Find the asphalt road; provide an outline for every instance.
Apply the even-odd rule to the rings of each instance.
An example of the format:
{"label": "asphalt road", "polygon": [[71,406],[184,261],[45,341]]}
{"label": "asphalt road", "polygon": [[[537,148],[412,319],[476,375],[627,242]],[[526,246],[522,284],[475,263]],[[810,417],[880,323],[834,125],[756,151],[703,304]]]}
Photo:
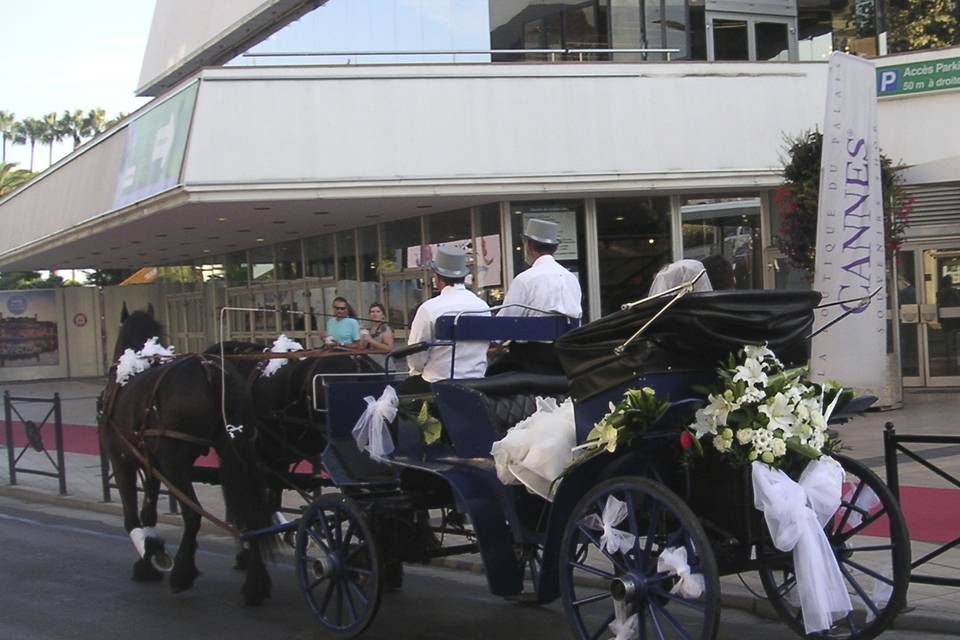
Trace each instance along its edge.
{"label": "asphalt road", "polygon": [[[252,640],[325,638],[308,611],[297,588],[290,558],[282,557],[271,568],[274,586],[273,596],[262,608],[244,608],[239,593],[242,576],[231,569],[233,554],[229,541],[210,537],[202,538],[197,563],[202,575],[192,590],[174,596],[163,583],[140,584],[130,581],[130,569],[135,554],[118,521],[99,514],[29,504],[0,497],[0,638],[43,640],[135,638],[139,640],[207,639]],[[385,594],[378,617],[362,638],[370,640],[439,639],[478,640],[491,638],[541,640],[570,637],[561,604],[531,608],[509,603],[488,593],[483,575],[428,567],[408,567],[403,592]],[[794,637],[782,624],[727,608],[723,613],[719,638],[745,640]],[[916,632],[888,632],[883,638],[935,639],[948,637]],[[176,540],[175,530],[161,529],[169,541]]]}

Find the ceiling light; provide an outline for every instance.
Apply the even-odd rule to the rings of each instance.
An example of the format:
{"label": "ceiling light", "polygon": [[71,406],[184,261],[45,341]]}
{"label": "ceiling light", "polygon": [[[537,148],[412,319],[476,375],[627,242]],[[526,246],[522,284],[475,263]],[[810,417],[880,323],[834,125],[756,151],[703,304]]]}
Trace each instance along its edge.
{"label": "ceiling light", "polygon": [[315,211],[314,210],[313,215],[320,216],[329,215],[330,212],[328,211]]}
{"label": "ceiling light", "polygon": [[158,238],[164,238],[168,237],[168,234],[164,233],[160,233],[162,234],[156,234],[155,237]]}
{"label": "ceiling light", "polygon": [[194,226],[185,226],[181,229],[189,231],[194,230],[198,227]]}
{"label": "ceiling light", "polygon": [[301,233],[298,231],[288,231],[287,230],[286,235],[298,235]]}
{"label": "ceiling light", "polygon": [[203,249],[203,253],[210,253],[210,250],[208,249]]}
{"label": "ceiling light", "polygon": [[416,208],[419,209],[430,209],[434,207],[431,205],[417,205]]}
{"label": "ceiling light", "polygon": [[281,225],[286,224],[286,221],[284,220],[275,220],[271,222],[271,223],[275,225]]}
{"label": "ceiling light", "polygon": [[256,238],[256,242],[265,242],[265,239],[263,238]]}
{"label": "ceiling light", "polygon": [[234,230],[238,233],[248,233],[252,230],[248,229],[236,229],[238,230]]}
{"label": "ceiling light", "polygon": [[254,207],[254,210],[259,211],[266,211],[270,210],[270,207],[266,206],[262,206],[258,207]]}
{"label": "ceiling light", "polygon": [[219,236],[207,236],[207,239],[210,240],[218,240],[219,238]]}
{"label": "ceiling light", "polygon": [[324,223],[323,227],[334,227],[337,225],[334,223]]}
{"label": "ceiling light", "polygon": [[648,238],[648,244],[655,244],[655,240],[654,238],[650,238],[649,240]]}
{"label": "ceiling light", "polygon": [[365,216],[365,217],[369,219],[376,219],[382,217],[378,214],[369,214]]}
{"label": "ceiling light", "polygon": [[614,218],[618,222],[626,220],[624,216],[618,216]]}
{"label": "ceiling light", "polygon": [[136,240],[131,240],[130,243],[136,245],[142,244],[142,241]]}
{"label": "ceiling light", "polygon": [[223,222],[227,221],[227,218],[225,217],[218,217],[215,219],[219,222]]}

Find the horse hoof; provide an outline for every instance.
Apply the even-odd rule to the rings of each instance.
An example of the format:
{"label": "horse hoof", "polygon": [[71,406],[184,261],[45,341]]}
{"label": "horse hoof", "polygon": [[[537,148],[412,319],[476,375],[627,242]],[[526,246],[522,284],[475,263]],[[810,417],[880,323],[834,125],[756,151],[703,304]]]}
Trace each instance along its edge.
{"label": "horse hoof", "polygon": [[179,593],[190,589],[193,585],[196,579],[201,573],[195,569],[177,572],[176,567],[170,577],[170,586],[173,593]]}
{"label": "horse hoof", "polygon": [[173,569],[173,561],[169,554],[165,551],[165,545],[162,539],[154,537],[149,537],[145,539],[145,549],[144,560],[148,562],[154,569],[160,572],[167,573]]}
{"label": "horse hoof", "polygon": [[137,582],[144,582],[161,581],[164,574],[157,570],[148,562],[143,559],[138,559],[133,566],[133,572],[132,579]]}
{"label": "horse hoof", "polygon": [[238,552],[235,557],[235,561],[232,568],[238,571],[246,571],[247,567],[247,564],[245,556],[243,552]]}

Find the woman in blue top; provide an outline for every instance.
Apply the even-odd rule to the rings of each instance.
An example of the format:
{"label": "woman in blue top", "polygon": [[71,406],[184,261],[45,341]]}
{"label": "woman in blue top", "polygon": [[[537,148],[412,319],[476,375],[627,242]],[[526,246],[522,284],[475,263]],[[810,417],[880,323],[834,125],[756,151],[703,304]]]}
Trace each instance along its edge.
{"label": "woman in blue top", "polygon": [[353,346],[359,346],[360,336],[359,324],[357,320],[348,316],[349,305],[345,298],[339,296],[333,299],[334,317],[327,319],[324,340],[328,345]]}

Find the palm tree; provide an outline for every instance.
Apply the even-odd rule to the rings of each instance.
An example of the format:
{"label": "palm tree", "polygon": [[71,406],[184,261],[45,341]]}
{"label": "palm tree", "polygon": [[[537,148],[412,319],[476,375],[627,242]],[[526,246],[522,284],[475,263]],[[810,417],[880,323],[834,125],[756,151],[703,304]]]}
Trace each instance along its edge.
{"label": "palm tree", "polygon": [[0,157],[0,162],[6,164],[6,151],[8,139],[12,140],[15,131],[16,121],[14,113],[0,110],[0,137],[2,137],[2,157]]}
{"label": "palm tree", "polygon": [[33,118],[28,117],[19,123],[18,130],[14,138],[14,142],[20,144],[30,144],[30,171],[33,172],[34,164],[34,152],[36,143],[43,137],[46,127],[43,121]]}
{"label": "palm tree", "polygon": [[116,125],[130,114],[123,112],[119,112],[115,117],[105,122],[104,129],[109,129]]}
{"label": "palm tree", "polygon": [[94,137],[103,132],[106,128],[106,113],[104,109],[97,108],[89,110],[84,119],[85,128],[90,136]]}
{"label": "palm tree", "polygon": [[83,139],[89,135],[89,131],[87,127],[86,118],[82,110],[76,109],[71,111],[64,111],[59,121],[60,127],[65,136],[69,136],[73,140],[74,150],[80,145]]}
{"label": "palm tree", "polygon": [[41,142],[49,145],[48,166],[52,166],[53,147],[55,143],[62,141],[66,134],[62,129],[57,114],[54,112],[45,115],[40,121],[43,126],[43,131],[40,137]]}
{"label": "palm tree", "polygon": [[21,185],[27,182],[33,177],[32,173],[26,170],[16,169],[17,163],[0,163],[0,197],[1,197],[11,192]]}

